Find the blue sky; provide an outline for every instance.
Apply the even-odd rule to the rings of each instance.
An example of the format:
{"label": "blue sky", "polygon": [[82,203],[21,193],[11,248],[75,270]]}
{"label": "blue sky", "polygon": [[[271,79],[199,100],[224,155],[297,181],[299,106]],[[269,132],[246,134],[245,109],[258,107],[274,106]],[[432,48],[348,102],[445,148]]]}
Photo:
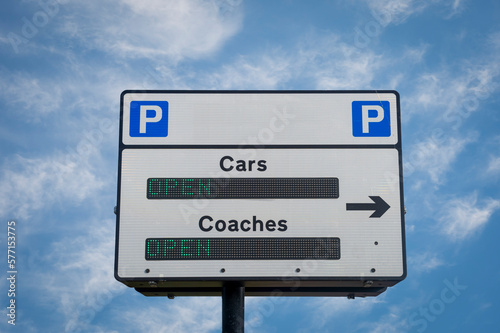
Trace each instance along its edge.
{"label": "blue sky", "polygon": [[0,296],[1,304],[0,332],[218,332],[221,328],[221,298],[147,298],[115,281],[113,273],[118,144],[119,96],[124,89],[396,89],[401,96],[408,278],[378,297],[352,300],[340,298],[246,298],[246,332],[494,332],[499,325],[500,268],[499,254],[500,214],[500,5],[499,1],[443,0],[410,0],[252,1],[232,0],[181,1],[141,0],[75,1],[25,0],[4,3],[0,15],[0,190],[1,252],[7,254],[7,222],[16,221],[16,259],[18,273],[16,283],[16,327],[7,323],[8,301],[7,260],[1,264]]}

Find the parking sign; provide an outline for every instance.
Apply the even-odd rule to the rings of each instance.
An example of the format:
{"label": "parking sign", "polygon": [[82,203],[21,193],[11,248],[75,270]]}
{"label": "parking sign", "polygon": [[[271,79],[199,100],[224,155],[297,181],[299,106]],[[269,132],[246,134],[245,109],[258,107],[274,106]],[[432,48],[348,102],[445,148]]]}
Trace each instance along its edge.
{"label": "parking sign", "polygon": [[374,296],[405,278],[406,272],[399,96],[395,91],[124,91],[121,97],[121,114],[115,275],[117,279],[147,295],[220,295],[224,281],[241,281],[247,295],[270,295],[279,291],[280,295],[305,296]]}

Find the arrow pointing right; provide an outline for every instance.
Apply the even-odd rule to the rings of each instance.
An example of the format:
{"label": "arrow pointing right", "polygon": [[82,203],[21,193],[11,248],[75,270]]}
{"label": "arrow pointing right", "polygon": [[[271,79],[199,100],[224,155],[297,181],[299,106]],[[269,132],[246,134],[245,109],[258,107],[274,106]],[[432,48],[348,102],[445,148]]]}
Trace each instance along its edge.
{"label": "arrow pointing right", "polygon": [[380,196],[369,196],[373,203],[346,203],[346,210],[374,210],[373,214],[369,217],[372,218],[378,218],[382,216],[390,207]]}

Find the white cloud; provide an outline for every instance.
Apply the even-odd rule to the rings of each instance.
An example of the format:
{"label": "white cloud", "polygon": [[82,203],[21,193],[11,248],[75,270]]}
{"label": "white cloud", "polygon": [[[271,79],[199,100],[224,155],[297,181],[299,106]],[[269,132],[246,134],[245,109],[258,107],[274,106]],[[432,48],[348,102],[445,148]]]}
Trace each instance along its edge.
{"label": "white cloud", "polygon": [[326,298],[320,298],[314,299],[308,303],[308,306],[314,310],[311,320],[312,326],[303,331],[318,331],[324,328],[330,322],[334,323],[336,319],[342,318],[346,316],[351,316],[355,317],[356,315],[369,313],[377,304],[384,303],[384,294],[383,296],[364,298],[357,298],[353,300],[345,298],[334,297]]}
{"label": "white cloud", "polygon": [[[324,318],[316,318],[316,316],[320,316],[324,314],[314,309],[315,316],[309,321],[314,323],[307,329],[302,330],[299,332],[331,332],[329,328],[334,327],[340,323],[351,323],[344,331],[355,332],[390,333],[407,332],[412,331],[408,321],[408,313],[418,307],[420,301],[413,298],[398,298],[398,304],[395,304],[396,289],[402,287],[393,287],[375,298],[370,298],[350,300],[338,298],[319,299],[310,303],[314,305],[322,303],[326,306],[333,305],[332,309],[326,313]],[[339,325],[339,330],[342,331],[343,327]],[[391,298],[390,302],[385,300]],[[372,315],[376,311],[375,317]]]}
{"label": "white cloud", "polygon": [[422,74],[417,80],[417,84],[414,95],[408,97],[405,104],[406,116],[406,122],[412,116],[428,111],[432,111],[439,112],[440,118],[445,122],[455,126],[461,125],[465,119],[469,117],[470,113],[478,110],[481,101],[489,97],[495,88],[494,82],[499,73],[500,66],[496,63],[490,62],[482,66],[471,66],[467,65],[463,71],[453,72],[445,70],[439,72]]}
{"label": "white cloud", "polygon": [[366,89],[371,87],[375,72],[380,69],[382,62],[373,54],[367,53],[361,54],[353,51],[349,56],[336,58],[336,60],[326,64],[323,61],[321,66],[318,66],[316,74],[317,84],[317,89]]}
{"label": "white cloud", "polygon": [[476,134],[472,134],[465,138],[443,137],[430,137],[413,145],[405,155],[404,159],[405,175],[406,177],[410,176],[413,172],[418,171],[428,173],[430,179],[434,184],[439,185],[445,183],[445,174],[449,171],[450,167],[468,143],[475,141]]}
{"label": "white cloud", "polygon": [[427,53],[429,48],[429,44],[421,44],[418,46],[414,47],[405,49],[403,54],[404,62],[406,63],[410,62],[411,64],[420,63],[423,61],[424,57]]}
{"label": "white cloud", "polygon": [[119,313],[119,321],[125,321],[127,329],[127,331],[142,332],[174,333],[191,332],[208,332],[216,330],[220,331],[222,314],[221,313],[221,297],[212,297],[182,298],[183,297],[172,300],[165,300],[165,304],[163,307],[151,306],[144,308],[135,308],[123,313]]}
{"label": "white cloud", "polygon": [[217,0],[210,1],[188,0],[183,1],[167,0],[146,0],[142,1],[124,0],[112,0],[104,3],[100,1],[86,1],[72,4],[72,14],[67,16],[60,29],[65,35],[72,37],[79,37],[90,48],[97,48],[110,53],[119,58],[166,58],[172,61],[178,61],[185,58],[195,58],[216,52],[227,40],[238,32],[242,23],[242,10],[241,1]]}
{"label": "white cloud", "polygon": [[41,270],[36,273],[36,284],[29,287],[37,290],[43,285],[42,302],[49,300],[55,310],[64,315],[65,332],[75,332],[98,331],[97,327],[92,327],[92,323],[99,312],[105,307],[118,295],[128,289],[116,281],[113,276],[114,250],[115,243],[114,236],[114,219],[86,221],[88,233],[77,237],[67,237],[52,245],[51,250],[45,258],[41,258],[31,270]]}
{"label": "white cloud", "polygon": [[500,157],[492,157],[489,162],[487,171],[489,172],[496,173],[500,171]]}
{"label": "white cloud", "polygon": [[184,85],[194,76],[196,81],[190,83],[191,86],[207,89],[283,89],[292,84],[305,89],[370,89],[375,78],[379,72],[389,65],[389,61],[381,55],[377,55],[368,49],[361,49],[343,41],[337,34],[323,34],[311,33],[302,37],[290,52],[285,52],[279,48],[267,50],[261,50],[257,53],[245,56],[239,56],[234,62],[222,66],[221,70],[210,72],[197,72],[196,75],[186,76],[180,79],[175,77],[168,68],[159,68],[148,75],[148,81],[154,85],[159,81],[171,82]]}
{"label": "white cloud", "polygon": [[467,0],[452,0],[448,1],[445,1],[445,3],[450,3],[448,7],[450,8],[448,16],[445,18],[450,18],[456,15],[461,13],[465,8],[464,3]]}
{"label": "white cloud", "polygon": [[96,175],[88,160],[88,156],[95,156],[96,147],[89,144],[79,150],[81,154],[76,151],[72,153],[36,158],[26,158],[18,155],[10,158],[5,162],[0,180],[0,211],[16,219],[29,218],[34,211],[44,208],[48,208],[57,203],[63,202],[77,204],[90,197],[107,183]]}
{"label": "white cloud", "polygon": [[487,199],[478,204],[478,196],[476,192],[468,196],[462,198],[452,199],[442,205],[446,210],[444,214],[439,218],[441,232],[454,241],[461,241],[475,234],[483,228],[488,222],[492,214],[494,214],[500,207],[500,200]]}
{"label": "white cloud", "polygon": [[293,73],[298,80],[304,80],[304,78],[312,79],[316,89],[370,89],[376,73],[388,64],[388,60],[368,49],[359,48],[354,45],[344,42],[339,35],[333,34],[327,34],[321,35],[309,34],[304,37],[301,43],[298,44],[298,49],[294,54],[291,61]]}
{"label": "white cloud", "polygon": [[425,2],[416,0],[369,0],[367,2],[369,6],[372,11],[373,16],[384,26],[390,23],[395,24],[399,24],[405,21],[408,17],[421,12],[429,5]]}
{"label": "white cloud", "polygon": [[229,65],[224,65],[221,70],[215,73],[209,73],[206,77],[208,88],[223,89],[275,89],[281,84],[287,81],[292,75],[292,68],[291,59],[279,53],[279,51],[274,51],[267,54],[260,55],[256,57],[241,57],[233,63]]}
{"label": "white cloud", "polygon": [[415,271],[420,272],[429,272],[443,265],[444,265],[443,259],[442,261],[435,252],[423,252],[423,253],[408,255],[408,266],[412,267]]}
{"label": "white cloud", "polygon": [[496,31],[498,32],[491,33],[488,37],[487,43],[493,47],[495,49],[500,49],[500,31]]}
{"label": "white cloud", "polygon": [[195,73],[191,73],[188,69],[173,68],[165,65],[157,65],[153,66],[146,66],[141,69],[141,74],[139,80],[134,83],[129,89],[135,88],[136,89],[164,89],[168,87],[172,89],[188,90],[194,87],[188,83],[189,77],[197,77]]}
{"label": "white cloud", "polygon": [[481,109],[481,103],[492,95],[498,87],[498,78],[500,74],[500,65],[496,42],[500,40],[500,34],[491,34],[487,40],[486,46],[481,54],[472,58],[463,60],[458,63],[445,66],[434,72],[424,72],[416,78],[416,84],[413,89],[414,93],[406,97],[402,104],[406,114],[404,120],[408,121],[412,116],[417,116],[427,112],[433,112],[436,116],[432,118],[443,122],[443,125],[451,125],[455,129],[462,125],[471,114]]}
{"label": "white cloud", "polygon": [[0,97],[4,100],[7,105],[12,106],[12,109],[21,114],[26,122],[39,121],[40,117],[52,113],[59,108],[62,101],[62,90],[60,86],[54,82],[50,82],[42,80],[33,75],[21,72],[14,73],[10,73],[0,68]]}
{"label": "white cloud", "polygon": [[431,1],[411,0],[365,0],[370,8],[373,16],[380,24],[384,26],[391,23],[394,24],[400,24],[406,21],[410,17],[421,13],[431,7],[434,11],[437,5],[444,8],[444,18],[448,19],[459,13],[464,9],[463,0],[435,0]]}
{"label": "white cloud", "polygon": [[404,305],[400,305],[396,306],[390,306],[386,314],[382,315],[378,321],[372,322],[362,322],[358,324],[358,331],[362,332],[379,333],[392,333],[409,332],[409,326],[407,320],[404,316],[402,306]]}
{"label": "white cloud", "polygon": [[81,118],[99,115],[100,120],[105,115],[113,114],[114,117],[119,112],[119,97],[122,90],[132,87],[138,82],[137,73],[124,73],[122,70],[104,65],[90,65],[70,52],[59,50],[50,56],[64,57],[64,61],[59,64],[59,70],[51,74],[47,74],[18,70],[10,70],[0,65],[0,101],[4,107],[2,112],[9,113],[10,117],[18,119],[22,122],[38,124],[43,122],[43,127],[47,128],[61,123],[64,130],[68,130],[68,126],[74,125],[76,118],[79,123],[76,127],[80,129],[87,124],[81,124]]}

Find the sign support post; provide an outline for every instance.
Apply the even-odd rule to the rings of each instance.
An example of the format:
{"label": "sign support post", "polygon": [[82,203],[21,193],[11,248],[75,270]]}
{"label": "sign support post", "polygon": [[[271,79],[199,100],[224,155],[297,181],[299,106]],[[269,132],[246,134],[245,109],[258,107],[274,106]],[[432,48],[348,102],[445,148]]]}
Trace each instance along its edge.
{"label": "sign support post", "polygon": [[242,283],[236,282],[230,282],[223,285],[222,292],[222,333],[244,333],[244,300],[245,288]]}

